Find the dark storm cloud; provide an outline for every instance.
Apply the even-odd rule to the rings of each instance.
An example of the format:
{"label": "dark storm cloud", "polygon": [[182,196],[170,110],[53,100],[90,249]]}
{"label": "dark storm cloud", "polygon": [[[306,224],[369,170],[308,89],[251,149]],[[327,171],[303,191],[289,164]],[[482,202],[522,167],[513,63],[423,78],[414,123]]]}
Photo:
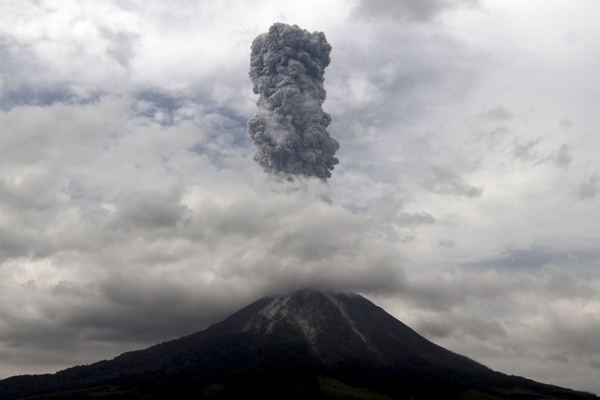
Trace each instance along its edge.
{"label": "dark storm cloud", "polygon": [[338,142],[330,137],[326,129],[332,118],[321,108],[327,94],[323,86],[324,78],[324,69],[329,65],[331,48],[322,32],[309,33],[295,25],[291,26],[281,23],[275,23],[268,32],[257,36],[252,45],[250,76],[253,83],[253,91],[261,96],[258,101],[259,111],[248,123],[248,130],[256,149],[254,158],[266,171],[278,174],[314,177],[325,179],[331,176],[331,171],[339,161],[334,155],[339,147]]}

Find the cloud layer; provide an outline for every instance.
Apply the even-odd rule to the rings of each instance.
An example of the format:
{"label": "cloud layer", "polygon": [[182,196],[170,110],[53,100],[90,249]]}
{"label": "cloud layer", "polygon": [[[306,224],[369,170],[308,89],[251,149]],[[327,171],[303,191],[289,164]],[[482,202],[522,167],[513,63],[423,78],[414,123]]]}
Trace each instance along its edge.
{"label": "cloud layer", "polygon": [[[600,100],[595,82],[600,59],[597,43],[597,2],[548,2],[539,8],[517,1],[382,2],[378,1],[285,3],[183,2],[177,7],[137,2],[4,2],[0,7],[0,353],[0,378],[19,373],[45,372],[98,360],[197,331],[262,295],[308,285],[361,292],[431,340],[504,372],[599,393],[600,348],[596,339],[600,324],[599,183],[597,110]],[[254,148],[247,132],[247,122],[257,110],[248,71],[252,41],[277,21],[324,33],[332,48],[324,84],[328,96],[322,107],[333,118],[327,129],[340,142],[339,162],[328,184],[307,177],[293,182],[272,180],[252,159]]]}

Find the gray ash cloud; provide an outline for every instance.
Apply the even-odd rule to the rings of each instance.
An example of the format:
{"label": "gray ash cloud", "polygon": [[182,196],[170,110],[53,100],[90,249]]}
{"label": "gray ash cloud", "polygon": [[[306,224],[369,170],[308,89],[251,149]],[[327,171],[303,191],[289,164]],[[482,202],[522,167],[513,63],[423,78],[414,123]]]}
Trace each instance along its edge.
{"label": "gray ash cloud", "polygon": [[334,155],[339,148],[339,143],[328,134],[327,127],[331,122],[331,116],[323,111],[322,105],[326,97],[324,86],[324,69],[329,65],[331,47],[322,32],[311,33],[296,26],[292,26],[275,22],[267,32],[256,37],[252,44],[250,75],[253,85],[253,91],[260,96],[257,102],[259,110],[248,123],[248,131],[256,148],[254,158],[266,171],[288,177],[295,176],[316,177],[325,180],[331,176],[331,172],[339,161]]}

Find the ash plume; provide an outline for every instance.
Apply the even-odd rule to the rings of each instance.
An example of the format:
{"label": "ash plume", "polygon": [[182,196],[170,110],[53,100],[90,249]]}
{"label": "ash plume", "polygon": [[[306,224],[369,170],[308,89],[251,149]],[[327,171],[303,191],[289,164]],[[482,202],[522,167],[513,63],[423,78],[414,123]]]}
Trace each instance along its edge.
{"label": "ash plume", "polygon": [[289,177],[296,176],[317,177],[323,180],[331,177],[331,171],[339,161],[334,155],[340,144],[328,134],[326,129],[331,121],[331,116],[323,111],[322,105],[326,97],[324,86],[324,70],[329,64],[331,47],[322,32],[311,33],[298,27],[276,22],[267,32],[256,37],[251,46],[251,65],[249,74],[253,84],[253,91],[260,96],[257,102],[259,110],[248,123],[248,131],[256,148],[254,159],[268,172]]}

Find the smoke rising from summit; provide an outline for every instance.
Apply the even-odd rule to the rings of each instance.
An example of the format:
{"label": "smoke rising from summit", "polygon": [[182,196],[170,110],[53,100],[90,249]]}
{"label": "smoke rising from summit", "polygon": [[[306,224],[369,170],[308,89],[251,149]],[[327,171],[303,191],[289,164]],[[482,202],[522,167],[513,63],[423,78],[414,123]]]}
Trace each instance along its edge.
{"label": "smoke rising from summit", "polygon": [[324,86],[324,70],[329,64],[331,47],[322,32],[311,33],[298,27],[276,22],[267,32],[256,37],[251,46],[251,63],[249,75],[253,83],[253,91],[260,96],[257,102],[259,110],[248,123],[248,131],[256,148],[254,159],[268,172],[290,176],[318,177],[323,180],[331,177],[331,171],[339,161],[334,156],[339,147],[339,143],[329,135],[326,129],[331,121],[331,116],[323,111],[322,105],[326,97]]}

